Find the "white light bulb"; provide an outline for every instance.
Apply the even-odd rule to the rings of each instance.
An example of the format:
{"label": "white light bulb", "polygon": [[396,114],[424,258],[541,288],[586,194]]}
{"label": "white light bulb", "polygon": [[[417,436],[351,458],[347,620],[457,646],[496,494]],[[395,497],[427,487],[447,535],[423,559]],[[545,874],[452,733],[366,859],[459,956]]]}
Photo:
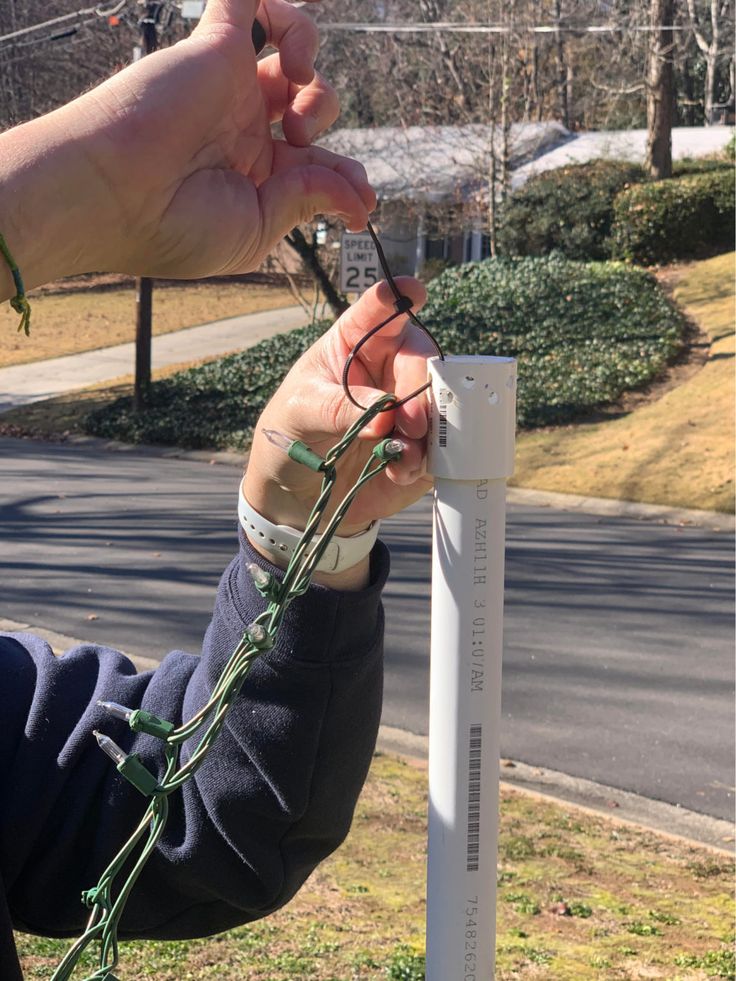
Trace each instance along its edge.
{"label": "white light bulb", "polygon": [[263,429],[262,432],[271,443],[287,453],[294,441],[278,430]]}
{"label": "white light bulb", "polygon": [[247,569],[257,587],[263,588],[267,588],[271,581],[271,575],[255,563],[249,563]]}
{"label": "white light bulb", "polygon": [[112,760],[118,765],[122,763],[127,759],[127,755],[112,739],[96,730],[93,733],[97,741],[99,746],[108,756]]}
{"label": "white light bulb", "polygon": [[113,701],[98,701],[97,704],[105,709],[110,714],[114,717],[126,722],[128,722],[134,711]]}
{"label": "white light bulb", "polygon": [[254,644],[258,644],[262,643],[266,640],[268,635],[266,629],[260,624],[254,622],[247,627],[247,634]]}

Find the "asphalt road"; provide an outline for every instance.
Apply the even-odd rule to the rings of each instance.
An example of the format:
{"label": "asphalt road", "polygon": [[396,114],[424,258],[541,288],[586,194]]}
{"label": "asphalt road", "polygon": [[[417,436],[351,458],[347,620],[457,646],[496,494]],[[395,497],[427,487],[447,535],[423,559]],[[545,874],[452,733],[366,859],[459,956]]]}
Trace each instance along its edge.
{"label": "asphalt road", "polygon": [[[509,509],[503,703],[502,755],[614,786],[724,819],[733,816],[734,733],[733,702],[733,561],[731,537],[721,532],[514,505]],[[140,452],[102,452],[97,448],[0,439],[0,589],[0,615],[158,659],[171,648],[198,650],[219,575],[234,549],[238,468],[161,457]],[[427,732],[430,503],[426,498],[405,514],[384,524],[382,536],[392,548],[393,574],[385,596],[387,610],[385,723],[419,733]]]}

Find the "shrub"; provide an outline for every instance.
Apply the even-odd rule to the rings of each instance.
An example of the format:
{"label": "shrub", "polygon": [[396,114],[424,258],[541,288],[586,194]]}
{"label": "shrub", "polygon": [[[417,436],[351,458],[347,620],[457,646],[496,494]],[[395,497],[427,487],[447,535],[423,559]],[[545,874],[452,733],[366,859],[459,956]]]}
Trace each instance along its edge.
{"label": "shrub", "polygon": [[420,275],[423,282],[428,283],[445,271],[454,265],[450,260],[439,258],[430,258],[424,262]]}
{"label": "shrub", "polygon": [[[564,421],[651,379],[677,348],[683,322],[648,273],[617,263],[578,263],[558,257],[490,260],[449,269],[428,286],[429,300],[423,315],[448,353],[511,355],[519,358],[518,418],[526,426]],[[248,448],[258,416],[291,365],[326,328],[324,323],[272,337],[245,351],[176,374],[153,384],[147,408],[138,415],[129,396],[89,415],[85,428],[92,434],[132,442],[153,442],[187,447]]]}
{"label": "shrub", "polygon": [[652,379],[677,349],[685,323],[649,274],[619,263],[577,263],[555,255],[546,258],[500,259],[468,264],[449,270],[430,284],[423,316],[448,354],[461,353],[518,357],[519,364],[518,419],[522,427],[563,422]]}
{"label": "shrub", "polygon": [[691,158],[684,158],[673,162],[672,170],[674,178],[703,173],[708,173],[716,171],[729,171],[733,169],[733,162],[725,156],[712,156],[714,157]]}
{"label": "shrub", "polygon": [[613,205],[617,194],[631,184],[646,179],[644,169],[638,165],[626,162],[599,160],[585,164],[568,166],[545,172],[530,178],[524,186],[512,195],[501,211],[497,240],[499,253],[506,255],[545,255],[555,250],[572,259],[603,259],[609,257],[608,240],[613,219]]}
{"label": "shrub", "polygon": [[85,421],[85,430],[94,435],[135,443],[146,442],[197,448],[246,448],[250,445],[253,428],[262,410],[294,362],[324,331],[329,324],[322,322],[269,338],[246,350],[178,373],[152,384],[149,401],[142,413],[136,412],[132,397],[124,397],[90,414]]}
{"label": "shrub", "polygon": [[615,217],[612,233],[612,251],[614,256],[647,265],[730,250],[734,243],[734,172],[730,169],[633,186],[616,197],[614,209]]}

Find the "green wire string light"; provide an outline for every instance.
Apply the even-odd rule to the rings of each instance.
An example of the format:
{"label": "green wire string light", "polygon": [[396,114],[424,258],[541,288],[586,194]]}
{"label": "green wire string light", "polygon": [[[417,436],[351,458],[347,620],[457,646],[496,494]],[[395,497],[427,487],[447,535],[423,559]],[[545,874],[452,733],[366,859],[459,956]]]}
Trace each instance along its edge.
{"label": "green wire string light", "polygon": [[[99,944],[99,967],[83,981],[118,981],[114,973],[119,963],[118,928],[130,894],[166,826],[170,795],[193,777],[206,758],[221,731],[255,660],[273,646],[288,606],[308,589],[313,573],[347,511],[362,487],[402,454],[402,442],[389,438],[378,442],[354,484],[339,503],[315,544],[313,539],[326,514],[337,478],[337,463],[363,429],[375,416],[399,403],[395,395],[385,394],[366,410],[322,459],[299,441],[271,432],[291,458],[323,474],[320,491],[301,537],[281,582],[254,563],[248,569],[260,594],[267,600],[266,609],[248,626],[224,668],[208,701],[194,716],[178,727],[143,710],[133,710],[112,702],[99,702],[112,716],[127,722],[132,730],[158,736],[162,743],[162,773],[153,775],[135,754],[128,754],[106,735],[94,731],[99,747],[113,760],[119,773],[150,800],[137,827],[101,875],[96,885],[82,893],[82,902],[92,910],[84,933],[73,943],[54,973],[51,981],[70,981],[82,955],[93,942]],[[180,758],[181,746],[200,733],[199,743],[184,763]],[[138,852],[133,865],[121,882],[123,870]]]}
{"label": "green wire string light", "polygon": [[[82,902],[92,910],[85,931],[70,948],[54,972],[51,981],[70,981],[85,950],[94,942],[99,943],[99,968],[82,981],[119,981],[113,972],[119,964],[118,929],[129,896],[166,826],[168,815],[168,797],[196,774],[216,740],[256,658],[273,647],[289,604],[308,590],[313,573],[360,489],[402,455],[402,441],[390,437],[381,441],[374,448],[358,478],[340,502],[315,543],[314,538],[326,514],[337,479],[337,463],[363,430],[379,413],[400,407],[423,392],[428,383],[402,398],[386,393],[369,407],[361,406],[350,392],[349,369],[364,343],[402,314],[429,338],[441,360],[445,356],[433,335],[412,310],[412,300],[401,293],[391,273],[375,229],[367,223],[384,275],[395,299],[395,312],[363,336],[353,348],[344,365],[342,385],[346,398],[363,413],[323,458],[303,443],[271,430],[263,430],[269,441],[283,449],[291,459],[322,475],[320,492],[281,582],[254,562],[247,567],[256,588],[268,603],[266,609],[249,625],[224,668],[207,703],[193,717],[178,727],[143,710],[132,710],[113,702],[99,702],[112,716],[128,723],[131,730],[155,736],[162,740],[162,775],[154,776],[135,754],[128,754],[111,739],[98,731],[93,733],[101,749],[113,760],[119,773],[150,800],[137,827],[101,875],[97,884],[82,893]],[[201,732],[200,741],[185,763],[180,762],[181,746]],[[117,883],[138,848],[138,857],[122,883]],[[1,236],[0,249],[13,269],[13,262]]]}
{"label": "green wire string light", "polygon": [[22,317],[18,326],[18,332],[23,331],[27,337],[30,333],[31,307],[26,295],[24,284],[20,271],[3,236],[0,233],[0,255],[2,255],[10,270],[16,290],[16,295],[10,299],[11,308]]}

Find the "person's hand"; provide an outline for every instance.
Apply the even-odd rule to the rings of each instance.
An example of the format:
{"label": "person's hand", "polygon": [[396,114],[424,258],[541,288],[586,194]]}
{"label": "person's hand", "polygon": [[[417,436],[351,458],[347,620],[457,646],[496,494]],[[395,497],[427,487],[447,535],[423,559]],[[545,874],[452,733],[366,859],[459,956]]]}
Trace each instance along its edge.
{"label": "person's hand", "polygon": [[[313,20],[284,0],[252,0],[209,0],[204,16],[190,38],[140,60],[64,108],[0,136],[0,201],[5,235],[30,287],[53,276],[86,271],[113,271],[174,278],[240,273],[257,268],[271,249],[291,228],[319,213],[340,216],[350,229],[363,229],[376,200],[361,164],[309,144],[338,117],[336,93],[313,69],[319,40]],[[256,13],[277,53],[257,61],[250,33]],[[273,140],[270,123],[281,121],[285,139]]]}
{"label": "person's hand", "polygon": [[[262,414],[257,425],[243,486],[245,497],[255,510],[274,523],[304,529],[320,487],[321,476],[293,461],[263,435],[266,429],[279,431],[291,439],[300,439],[322,457],[363,413],[346,398],[342,386],[342,372],[348,354],[359,339],[394,311],[394,295],[385,281],[368,290],[295,364]],[[344,537],[366,529],[373,520],[390,516],[419,499],[433,484],[426,474],[427,397],[424,393],[397,409],[378,414],[338,463],[338,480],[330,503],[337,504],[355,481],[376,443],[393,432],[405,446],[400,460],[393,463],[361,490],[337,532]],[[436,353],[433,346],[422,332],[401,315],[362,347],[350,370],[350,391],[366,407],[387,391],[402,398],[427,382],[427,359]],[[400,291],[413,299],[417,310],[427,297],[423,285],[415,279],[397,278]],[[339,586],[363,585],[367,571],[367,562],[352,576],[344,577]],[[324,574],[319,581],[330,582],[330,576]]]}

